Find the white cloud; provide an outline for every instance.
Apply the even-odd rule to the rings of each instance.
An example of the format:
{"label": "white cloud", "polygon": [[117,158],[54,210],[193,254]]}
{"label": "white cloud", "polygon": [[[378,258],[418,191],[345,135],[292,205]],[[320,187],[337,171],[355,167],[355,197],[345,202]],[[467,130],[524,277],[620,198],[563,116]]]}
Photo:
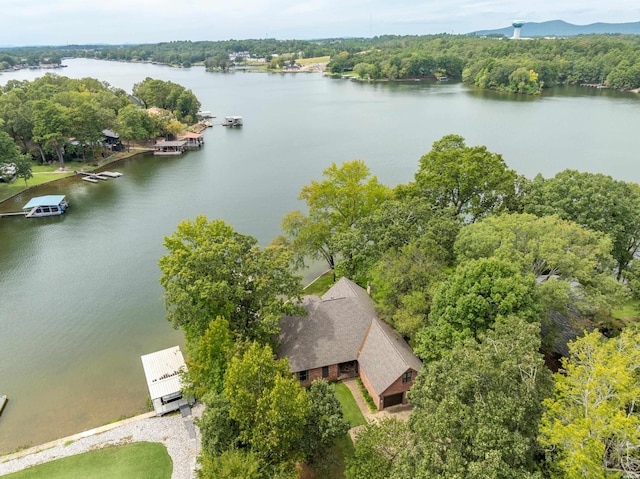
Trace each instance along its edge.
{"label": "white cloud", "polygon": [[184,3],[173,0],[33,0],[2,0],[3,27],[0,31],[0,45],[66,44],[73,43],[150,43],[175,40],[220,40],[232,38],[262,38],[266,36],[281,38],[313,38],[343,36],[363,36],[385,34],[421,34],[447,32],[459,33],[508,26],[515,17],[531,21],[561,19],[573,23],[640,21],[640,4],[635,0],[616,0],[615,5],[597,0],[539,0],[532,4],[531,0],[437,0],[297,0],[237,0],[233,2],[214,0],[193,0]]}

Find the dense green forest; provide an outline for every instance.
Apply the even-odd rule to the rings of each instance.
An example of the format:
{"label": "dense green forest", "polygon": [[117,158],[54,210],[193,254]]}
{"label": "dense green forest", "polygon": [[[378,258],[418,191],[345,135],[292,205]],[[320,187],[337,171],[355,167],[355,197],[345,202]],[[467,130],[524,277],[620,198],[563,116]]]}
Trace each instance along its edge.
{"label": "dense green forest", "polygon": [[173,235],[165,238],[167,253],[160,260],[168,319],[186,333],[188,356],[187,392],[203,399],[207,406],[200,422],[203,440],[201,478],[299,477],[298,463],[312,465],[333,454],[346,429],[332,386],[319,379],[306,390],[292,377],[286,358],[277,359],[274,354],[281,315],[303,314],[295,300],[303,294],[296,270],[310,258],[325,260],[335,277],[344,275],[371,289],[380,317],[400,331],[424,362],[408,397],[414,408],[407,423],[391,419],[367,425],[358,435],[353,450],[345,449],[347,479],[459,477],[518,478],[636,477],[640,470],[640,418],[636,404],[640,391],[640,324],[616,318],[612,311],[639,298],[637,256],[640,245],[640,186],[599,174],[565,170],[550,178],[524,178],[507,167],[501,156],[482,146],[469,146],[459,135],[447,135],[434,143],[432,149],[419,159],[414,181],[391,188],[379,182],[362,160],[331,165],[299,192],[306,208],[287,214],[282,221],[283,235],[264,248],[221,220],[196,219],[182,222]]}
{"label": "dense green forest", "polygon": [[71,46],[52,48],[28,48],[1,51],[0,66],[31,65],[49,57],[54,64],[62,57],[82,57],[124,61],[143,61],[163,63],[186,67],[199,63],[224,70],[247,59],[236,55],[246,51],[255,59],[264,59],[267,63],[274,56],[288,55],[294,58],[330,56],[329,71],[335,74],[351,72],[363,79],[382,80],[397,80],[447,78],[458,80],[483,88],[523,94],[539,94],[542,89],[564,83],[597,84],[617,89],[632,89],[640,87],[640,35],[592,35],[553,39],[511,40],[504,37],[490,38],[444,34],[420,36],[382,36],[371,38],[326,39],[313,41],[264,39],[254,40],[203,41],[199,42],[179,41],[146,45],[102,46]]}
{"label": "dense green forest", "polygon": [[[0,89],[0,163],[15,163],[21,167],[25,158],[38,160],[42,162],[59,162],[62,168],[66,160],[75,159],[90,161],[100,156],[105,147],[103,130],[112,129],[126,142],[162,136],[174,136],[183,131],[187,125],[195,122],[200,103],[192,92],[177,84],[148,78],[134,85],[133,92],[135,98],[123,90],[91,78],[73,79],[49,73],[33,81],[10,81]],[[20,170],[28,174],[27,169]]]}

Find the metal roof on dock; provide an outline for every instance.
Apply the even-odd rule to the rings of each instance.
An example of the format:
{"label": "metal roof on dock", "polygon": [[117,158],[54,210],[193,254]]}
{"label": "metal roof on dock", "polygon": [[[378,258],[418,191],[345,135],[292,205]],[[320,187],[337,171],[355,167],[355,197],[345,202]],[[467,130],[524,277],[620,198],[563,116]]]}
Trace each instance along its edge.
{"label": "metal roof on dock", "polygon": [[48,196],[35,197],[30,200],[22,209],[29,209],[40,206],[57,206],[65,199],[65,195],[46,195]]}
{"label": "metal roof on dock", "polygon": [[141,356],[141,358],[150,394],[152,400],[163,397],[181,390],[180,371],[186,368],[185,361],[178,345],[177,346]]}

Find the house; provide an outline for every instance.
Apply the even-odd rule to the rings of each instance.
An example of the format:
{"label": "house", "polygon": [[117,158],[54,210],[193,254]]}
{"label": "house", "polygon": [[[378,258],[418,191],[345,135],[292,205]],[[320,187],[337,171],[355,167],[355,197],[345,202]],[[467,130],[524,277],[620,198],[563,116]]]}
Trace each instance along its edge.
{"label": "house", "polygon": [[115,151],[123,151],[123,145],[120,139],[119,134],[113,131],[108,129],[102,130],[103,138],[102,142],[105,147],[110,150]]}
{"label": "house", "polygon": [[359,376],[379,410],[397,404],[407,404],[406,392],[410,389],[422,364],[401,336],[377,317],[374,303],[365,290],[350,280],[342,278],[321,297],[305,296],[302,304],[309,315],[302,317],[286,315],[281,322],[279,356],[288,358],[291,370],[305,387],[315,379],[338,380]]}
{"label": "house", "polygon": [[144,371],[152,403],[157,416],[180,409],[189,408],[194,402],[183,399],[182,392],[181,372],[187,368],[179,346],[175,346],[167,349],[141,356]]}

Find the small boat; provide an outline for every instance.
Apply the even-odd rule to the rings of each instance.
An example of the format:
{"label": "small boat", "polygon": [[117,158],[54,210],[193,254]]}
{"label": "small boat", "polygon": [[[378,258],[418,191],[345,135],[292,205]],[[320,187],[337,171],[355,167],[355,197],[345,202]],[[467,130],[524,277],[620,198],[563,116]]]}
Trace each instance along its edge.
{"label": "small boat", "polygon": [[0,395],[0,415],[1,415],[4,408],[8,401],[8,399],[7,395]]}
{"label": "small boat", "polygon": [[68,208],[68,203],[66,200],[64,195],[47,195],[49,196],[44,196],[32,198],[23,208],[27,218],[36,217],[45,217],[62,215]]}
{"label": "small boat", "polygon": [[226,115],[225,120],[222,124],[223,126],[238,127],[243,126],[243,120],[242,116],[227,116]]}

